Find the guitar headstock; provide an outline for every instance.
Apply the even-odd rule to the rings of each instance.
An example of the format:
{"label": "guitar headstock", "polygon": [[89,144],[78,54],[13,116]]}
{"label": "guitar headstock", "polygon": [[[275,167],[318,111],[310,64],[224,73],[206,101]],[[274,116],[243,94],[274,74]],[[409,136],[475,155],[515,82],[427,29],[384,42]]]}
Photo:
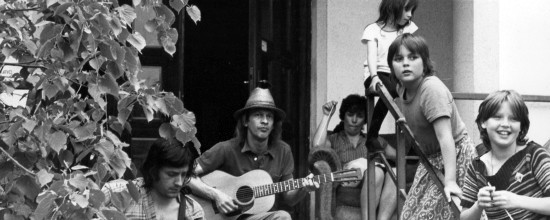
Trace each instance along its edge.
{"label": "guitar headstock", "polygon": [[333,172],[333,181],[336,182],[358,181],[362,180],[363,174],[359,168],[353,168],[355,169],[350,169]]}

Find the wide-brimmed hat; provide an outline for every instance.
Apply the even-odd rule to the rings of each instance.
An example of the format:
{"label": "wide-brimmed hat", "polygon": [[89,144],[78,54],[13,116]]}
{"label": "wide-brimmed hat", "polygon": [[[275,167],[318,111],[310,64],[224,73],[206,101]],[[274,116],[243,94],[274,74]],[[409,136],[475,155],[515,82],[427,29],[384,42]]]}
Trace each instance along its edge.
{"label": "wide-brimmed hat", "polygon": [[286,115],[284,111],[276,107],[274,100],[269,90],[264,88],[256,87],[251,93],[244,107],[244,108],[237,110],[234,114],[234,118],[238,119],[242,114],[248,110],[253,109],[268,109],[274,111],[275,117],[279,120],[283,120]]}

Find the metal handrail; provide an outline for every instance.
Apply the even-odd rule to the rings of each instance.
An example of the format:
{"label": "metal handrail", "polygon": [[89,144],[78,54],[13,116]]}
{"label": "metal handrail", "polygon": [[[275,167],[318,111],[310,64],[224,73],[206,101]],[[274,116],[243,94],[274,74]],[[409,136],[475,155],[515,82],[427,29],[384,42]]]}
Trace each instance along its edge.
{"label": "metal handrail", "polygon": [[[453,98],[456,100],[483,100],[487,97],[489,93],[472,93],[456,92],[452,92]],[[549,102],[550,104],[550,96],[540,95],[522,95],[523,98],[525,102]]]}

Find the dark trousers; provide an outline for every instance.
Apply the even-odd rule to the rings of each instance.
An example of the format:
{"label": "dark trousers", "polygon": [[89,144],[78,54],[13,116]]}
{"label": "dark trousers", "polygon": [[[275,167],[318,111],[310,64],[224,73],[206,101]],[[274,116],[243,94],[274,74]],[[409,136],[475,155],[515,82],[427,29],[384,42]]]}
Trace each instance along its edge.
{"label": "dark trousers", "polygon": [[[379,99],[374,108],[372,120],[368,126],[368,130],[366,135],[367,141],[367,146],[371,145],[375,149],[379,150],[382,149],[381,144],[377,140],[382,123],[388,111],[388,109],[381,99]],[[395,100],[398,96],[396,89],[397,83],[396,79],[391,77],[389,73],[382,72],[378,72],[378,77],[384,86]],[[365,88],[368,89],[372,80],[372,77],[368,77],[364,84]]]}

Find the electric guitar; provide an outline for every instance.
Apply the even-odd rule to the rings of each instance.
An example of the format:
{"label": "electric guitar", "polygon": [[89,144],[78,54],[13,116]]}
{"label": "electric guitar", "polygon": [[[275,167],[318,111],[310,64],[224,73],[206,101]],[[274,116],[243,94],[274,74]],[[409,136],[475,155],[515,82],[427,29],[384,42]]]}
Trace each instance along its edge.
{"label": "electric guitar", "polygon": [[[226,214],[222,214],[217,208],[214,201],[191,195],[190,196],[198,202],[203,208],[205,215],[205,219],[213,220],[234,219],[238,218],[241,214],[256,214],[269,211],[273,206],[275,199],[275,194],[301,188],[305,186],[306,178],[294,179],[273,183],[271,176],[265,170],[252,170],[238,177],[216,170],[200,178],[204,183],[221,191],[232,197],[239,207],[239,210]],[[358,169],[350,169],[314,176],[312,179],[320,184],[332,182],[357,181],[362,179],[362,172]]]}

